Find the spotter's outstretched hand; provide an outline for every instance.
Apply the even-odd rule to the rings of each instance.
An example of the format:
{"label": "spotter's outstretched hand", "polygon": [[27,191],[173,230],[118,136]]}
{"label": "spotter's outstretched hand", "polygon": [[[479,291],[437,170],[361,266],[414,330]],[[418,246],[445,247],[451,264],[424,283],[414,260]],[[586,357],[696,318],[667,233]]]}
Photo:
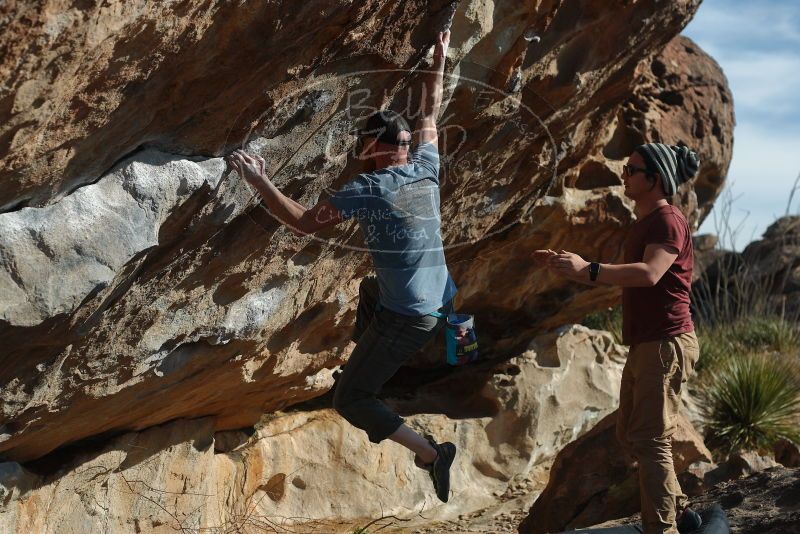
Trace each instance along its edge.
{"label": "spotter's outstretched hand", "polygon": [[558,254],[552,255],[547,261],[549,268],[558,274],[570,278],[576,278],[584,269],[588,268],[589,263],[580,256],[574,253],[563,250],[560,250]]}

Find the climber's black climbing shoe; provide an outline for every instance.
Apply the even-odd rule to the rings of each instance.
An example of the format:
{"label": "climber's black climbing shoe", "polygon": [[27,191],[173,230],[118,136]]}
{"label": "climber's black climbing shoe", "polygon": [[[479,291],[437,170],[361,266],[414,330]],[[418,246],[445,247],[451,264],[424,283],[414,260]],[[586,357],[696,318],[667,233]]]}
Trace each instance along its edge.
{"label": "climber's black climbing shoe", "polygon": [[456,454],[456,446],[450,442],[446,442],[439,444],[435,443],[433,440],[429,440],[434,449],[437,451],[437,456],[433,463],[428,467],[437,497],[443,502],[448,502],[450,483],[450,468]]}

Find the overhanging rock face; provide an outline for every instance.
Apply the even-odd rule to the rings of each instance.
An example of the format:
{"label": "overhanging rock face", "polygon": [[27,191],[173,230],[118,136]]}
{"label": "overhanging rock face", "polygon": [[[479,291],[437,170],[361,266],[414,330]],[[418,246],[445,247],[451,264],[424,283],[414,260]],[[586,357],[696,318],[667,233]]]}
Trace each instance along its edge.
{"label": "overhanging rock face", "polygon": [[[0,343],[2,347],[0,455],[25,462],[81,438],[144,428],[179,418],[211,417],[216,430],[249,426],[262,415],[319,395],[331,387],[330,369],[346,360],[358,280],[372,268],[354,225],[327,232],[322,239],[293,236],[256,205],[250,188],[226,172],[220,156],[239,146],[264,156],[275,184],[307,206],[359,170],[347,156],[353,142],[347,133],[356,118],[384,105],[413,115],[426,52],[451,12],[449,2],[332,2],[231,4],[227,3],[76,2],[57,7],[42,1],[0,8],[5,27],[0,42],[0,206]],[[459,306],[476,314],[484,345],[503,358],[519,354],[533,334],[573,321],[617,298],[612,290],[571,287],[531,268],[527,252],[537,247],[565,247],[606,262],[617,258],[633,212],[617,178],[626,156],[642,140],[684,141],[703,155],[703,171],[676,199],[694,224],[706,213],[723,180],[731,155],[732,99],[719,67],[690,41],[675,37],[697,8],[697,2],[535,2],[463,0],[456,7],[441,130],[443,229],[451,270],[460,288]]]}

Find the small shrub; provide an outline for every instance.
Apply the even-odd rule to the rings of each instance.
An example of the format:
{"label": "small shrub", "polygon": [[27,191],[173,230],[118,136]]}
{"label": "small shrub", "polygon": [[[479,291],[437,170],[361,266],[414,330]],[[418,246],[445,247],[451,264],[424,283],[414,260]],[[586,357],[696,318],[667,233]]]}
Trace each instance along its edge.
{"label": "small shrub", "polygon": [[707,381],[705,390],[701,395],[701,405],[707,433],[707,445],[725,454],[740,450],[769,450],[781,437],[796,442],[800,441],[800,384],[797,367],[780,357],[761,355],[727,359]]}
{"label": "small shrub", "polygon": [[720,323],[710,326],[702,323],[698,326],[697,333],[700,346],[700,358],[697,365],[698,372],[714,368],[728,360],[754,354],[773,353],[780,353],[788,357],[794,357],[800,354],[800,329],[790,321],[778,316],[760,316],[754,315],[742,317],[731,323]]}
{"label": "small shrub", "polygon": [[700,373],[710,368],[715,368],[732,356],[739,356],[738,351],[724,331],[719,328],[698,328],[697,334],[700,352],[700,356],[695,368],[696,373]]}
{"label": "small shrub", "polygon": [[621,306],[610,308],[605,310],[591,313],[585,316],[581,324],[589,328],[607,331],[611,333],[617,343],[622,343],[622,315]]}
{"label": "small shrub", "polygon": [[744,321],[740,321],[735,340],[744,350],[755,351],[774,351],[786,354],[796,352],[800,342],[800,336],[797,329],[787,321],[777,317],[751,317]]}

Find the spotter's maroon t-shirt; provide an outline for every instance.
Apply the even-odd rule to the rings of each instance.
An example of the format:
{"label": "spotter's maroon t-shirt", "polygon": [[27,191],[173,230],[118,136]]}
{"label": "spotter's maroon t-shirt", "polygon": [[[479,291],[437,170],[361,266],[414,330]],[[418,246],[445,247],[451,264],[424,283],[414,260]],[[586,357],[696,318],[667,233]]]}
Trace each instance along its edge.
{"label": "spotter's maroon t-shirt", "polygon": [[693,248],[689,226],[681,211],[670,205],[665,205],[654,210],[632,226],[625,242],[625,263],[635,263],[643,261],[645,249],[649,244],[660,244],[678,250],[678,256],[654,287],[624,287],[622,296],[623,316],[623,342],[629,345],[658,340],[694,330],[690,312],[690,290],[693,266]]}

